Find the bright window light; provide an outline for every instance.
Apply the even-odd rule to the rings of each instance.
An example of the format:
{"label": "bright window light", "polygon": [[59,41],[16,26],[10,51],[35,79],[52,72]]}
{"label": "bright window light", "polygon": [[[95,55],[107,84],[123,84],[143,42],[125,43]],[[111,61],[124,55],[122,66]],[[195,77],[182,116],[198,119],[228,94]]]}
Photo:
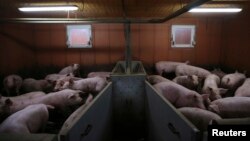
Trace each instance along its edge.
{"label": "bright window light", "polygon": [[189,10],[189,12],[200,13],[233,13],[242,11],[242,9],[240,8],[196,8]]}
{"label": "bright window light", "polygon": [[55,11],[69,11],[78,10],[78,7],[76,6],[52,6],[54,7],[50,6],[46,6],[48,7],[25,7],[17,8],[21,11],[24,12],[40,12]]}

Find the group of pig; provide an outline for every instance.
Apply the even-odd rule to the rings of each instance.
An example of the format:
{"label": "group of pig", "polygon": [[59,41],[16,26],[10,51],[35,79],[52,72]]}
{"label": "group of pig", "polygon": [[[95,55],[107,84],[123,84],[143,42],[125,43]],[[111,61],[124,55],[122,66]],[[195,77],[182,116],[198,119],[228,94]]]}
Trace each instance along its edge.
{"label": "group of pig", "polygon": [[[67,116],[71,113],[78,107],[83,104],[91,102],[94,96],[95,96],[108,84],[107,79],[111,72],[93,72],[89,73],[87,78],[83,78],[79,77],[79,68],[80,68],[78,64],[73,64],[62,69],[59,73],[47,75],[43,80],[37,80],[32,78],[28,78],[23,80],[20,76],[14,74],[6,77],[3,82],[5,91],[7,96],[0,95],[0,132],[11,133],[33,133],[42,132],[47,123],[51,112],[58,112],[63,114],[67,112]],[[14,93],[17,96],[13,96]]]}
{"label": "group of pig", "polygon": [[[184,63],[180,62],[164,61],[160,61],[155,64],[156,72],[157,70],[158,75],[150,75],[146,78],[153,86],[159,94],[160,94],[171,103],[199,129],[203,131],[207,129],[207,126],[211,121],[216,120],[223,118],[239,118],[250,117],[250,78],[246,78],[246,75],[237,71],[234,73],[227,74],[220,70],[221,69],[216,69],[212,71],[209,71],[203,68],[191,65],[187,62]],[[172,80],[162,77],[163,73],[175,73],[176,77]]]}

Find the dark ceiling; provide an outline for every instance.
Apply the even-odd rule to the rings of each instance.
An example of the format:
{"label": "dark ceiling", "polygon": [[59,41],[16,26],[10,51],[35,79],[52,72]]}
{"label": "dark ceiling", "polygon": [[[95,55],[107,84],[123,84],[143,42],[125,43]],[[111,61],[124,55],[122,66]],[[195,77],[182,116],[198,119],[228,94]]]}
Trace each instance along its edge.
{"label": "dark ceiling", "polygon": [[[0,0],[0,18],[129,18],[141,18],[139,19],[148,18],[161,18],[168,17],[172,15],[181,10],[185,9],[185,6],[198,6],[202,3],[201,7],[243,7],[249,4],[249,0],[215,0],[206,2],[206,0]],[[42,5],[77,5],[79,8],[79,10],[75,12],[62,12],[50,13],[46,12],[34,13],[25,13],[18,11],[18,7],[25,6],[40,6]]]}

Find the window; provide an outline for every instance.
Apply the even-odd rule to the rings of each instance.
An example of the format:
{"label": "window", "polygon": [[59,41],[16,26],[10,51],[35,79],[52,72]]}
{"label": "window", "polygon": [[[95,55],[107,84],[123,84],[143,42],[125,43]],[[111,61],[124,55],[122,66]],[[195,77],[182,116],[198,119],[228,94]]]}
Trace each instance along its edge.
{"label": "window", "polygon": [[193,25],[172,25],[171,32],[171,47],[178,48],[190,48],[194,47],[195,43],[195,26]]}
{"label": "window", "polygon": [[67,28],[67,42],[68,48],[91,48],[92,46],[92,40],[91,25],[68,25]]}

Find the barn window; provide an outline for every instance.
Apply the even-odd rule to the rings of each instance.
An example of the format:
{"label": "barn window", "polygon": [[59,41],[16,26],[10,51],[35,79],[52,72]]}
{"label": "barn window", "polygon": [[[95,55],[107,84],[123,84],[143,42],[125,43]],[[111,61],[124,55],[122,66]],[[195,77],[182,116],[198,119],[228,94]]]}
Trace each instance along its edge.
{"label": "barn window", "polygon": [[195,43],[195,26],[193,25],[172,25],[171,30],[171,47],[176,48],[190,48],[194,47]]}
{"label": "barn window", "polygon": [[92,38],[91,25],[68,25],[67,28],[67,42],[68,48],[91,48],[92,46]]}

